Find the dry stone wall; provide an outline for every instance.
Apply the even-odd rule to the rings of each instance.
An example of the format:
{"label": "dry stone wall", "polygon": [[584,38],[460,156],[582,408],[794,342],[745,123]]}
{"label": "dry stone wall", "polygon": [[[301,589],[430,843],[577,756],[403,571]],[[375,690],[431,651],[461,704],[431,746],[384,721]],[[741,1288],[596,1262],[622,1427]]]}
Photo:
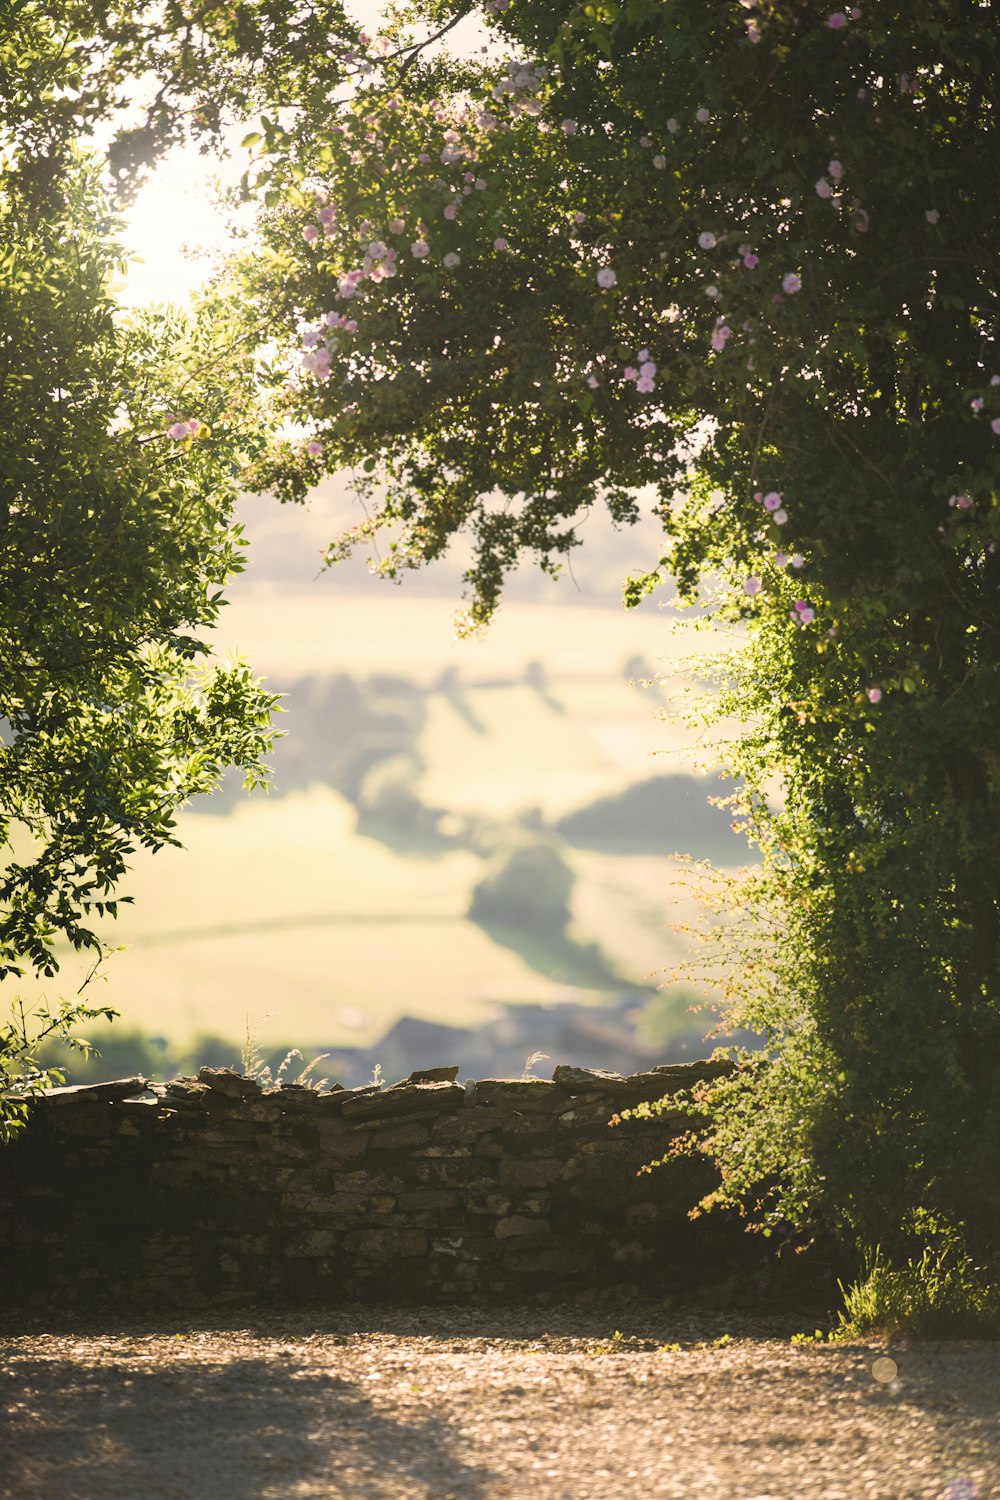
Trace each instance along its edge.
{"label": "dry stone wall", "polygon": [[10,1306],[95,1304],[194,1305],[218,1302],[431,1301],[568,1298],[610,1287],[677,1292],[743,1275],[760,1257],[737,1227],[712,1217],[691,1222],[687,1212],[716,1180],[707,1161],[691,1157],[637,1176],[690,1121],[668,1117],[608,1128],[616,1112],[717,1073],[726,1063],[703,1061],[626,1077],[561,1066],[552,1080],[456,1082],[457,1068],[429,1070],[387,1089],[375,1086],[318,1093],[299,1087],[263,1090],[237,1072],[210,1069],[163,1085],[139,1080],[56,1090],[35,1103],[28,1128],[0,1156],[0,1295]]}

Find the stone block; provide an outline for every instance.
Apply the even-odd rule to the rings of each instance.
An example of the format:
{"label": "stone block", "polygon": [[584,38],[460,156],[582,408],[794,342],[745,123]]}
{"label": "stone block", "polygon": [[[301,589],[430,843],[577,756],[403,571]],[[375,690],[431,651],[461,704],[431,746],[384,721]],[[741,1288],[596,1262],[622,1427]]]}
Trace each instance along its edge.
{"label": "stone block", "polygon": [[469,1188],[495,1186],[497,1181],[496,1163],[475,1160],[471,1158],[465,1159],[448,1158],[424,1160],[418,1165],[416,1174],[419,1181],[447,1187]]}
{"label": "stone block", "polygon": [[129,1078],[94,1084],[60,1086],[47,1090],[32,1101],[32,1108],[47,1110],[64,1107],[75,1108],[84,1103],[112,1103],[145,1089],[147,1081],[141,1074]]}
{"label": "stone block", "polygon": [[364,1155],[369,1145],[369,1138],[362,1132],[352,1129],[339,1121],[320,1119],[315,1128],[317,1133],[319,1152],[324,1160],[343,1161],[355,1159]]}
{"label": "stone block", "polygon": [[388,1119],[400,1116],[442,1112],[461,1108],[464,1102],[464,1091],[459,1084],[449,1082],[433,1082],[407,1085],[398,1089],[390,1089],[352,1098],[343,1097],[342,1112],[346,1120]]}
{"label": "stone block", "polygon": [[484,1135],[489,1128],[489,1124],[484,1122],[482,1117],[487,1112],[477,1109],[464,1108],[460,1111],[432,1117],[428,1122],[432,1141],[439,1145],[470,1145]]}
{"label": "stone block", "polygon": [[517,1237],[548,1235],[551,1227],[545,1218],[532,1218],[522,1215],[511,1215],[499,1220],[495,1227],[495,1233],[498,1238],[505,1239]]}
{"label": "stone block", "polygon": [[580,1277],[596,1261],[596,1253],[594,1247],[578,1240],[550,1237],[515,1238],[508,1240],[504,1246],[502,1262],[505,1271],[544,1274],[558,1278],[561,1286],[563,1279]]}
{"label": "stone block", "polygon": [[465,1206],[470,1213],[495,1217],[503,1216],[509,1212],[512,1200],[509,1194],[493,1191],[485,1191],[472,1189],[464,1195]]}
{"label": "stone block", "polygon": [[426,1232],[413,1229],[373,1228],[350,1231],[343,1238],[343,1246],[349,1253],[383,1261],[399,1258],[410,1258],[427,1254],[429,1244]]}
{"label": "stone block", "polygon": [[[462,1285],[475,1285],[474,1267],[479,1263],[496,1263],[502,1252],[495,1235],[453,1227],[449,1232],[433,1236],[431,1242],[431,1250],[434,1257],[451,1265]],[[467,1268],[464,1275],[460,1273],[463,1265]],[[438,1276],[439,1285],[442,1278]]]}
{"label": "stone block", "polygon": [[530,1160],[513,1159],[500,1162],[498,1180],[502,1188],[544,1188],[550,1186],[559,1176],[560,1163],[550,1158]]}
{"label": "stone block", "polygon": [[560,1088],[575,1091],[591,1091],[595,1089],[603,1089],[608,1083],[617,1084],[625,1081],[623,1075],[610,1070],[594,1069],[569,1065],[559,1065],[553,1071],[553,1083]]}
{"label": "stone block", "polygon": [[390,1087],[394,1090],[404,1088],[409,1085],[442,1082],[454,1082],[457,1078],[459,1069],[458,1065],[417,1069],[404,1080]]}
{"label": "stone block", "polygon": [[106,1102],[87,1102],[74,1107],[58,1109],[52,1115],[49,1121],[50,1128],[62,1135],[92,1138],[110,1139],[112,1132],[112,1119],[111,1106]]}
{"label": "stone block", "polygon": [[234,1069],[204,1067],[199,1070],[197,1077],[198,1082],[205,1085],[212,1091],[237,1100],[257,1097],[261,1092],[259,1084]]}
{"label": "stone block", "polygon": [[456,1190],[425,1188],[401,1194],[397,1200],[399,1210],[404,1213],[437,1214],[452,1211],[462,1203],[462,1195]]}
{"label": "stone block", "polygon": [[333,1185],[336,1192],[373,1193],[396,1195],[404,1191],[406,1185],[400,1176],[382,1172],[360,1170],[351,1172],[334,1172],[333,1177]]}
{"label": "stone block", "polygon": [[320,1114],[326,1116],[337,1116],[342,1114],[344,1105],[351,1100],[368,1096],[380,1094],[382,1090],[378,1084],[370,1084],[351,1089],[345,1089],[340,1086],[328,1093],[318,1094],[317,1099],[317,1107]]}
{"label": "stone block", "polygon": [[476,1081],[476,1105],[496,1106],[511,1110],[524,1110],[535,1109],[551,1111],[558,1107],[562,1097],[552,1082],[540,1079],[518,1080],[494,1080]]}
{"label": "stone block", "polygon": [[366,1134],[374,1148],[386,1150],[406,1149],[425,1144],[430,1140],[430,1129],[422,1118],[411,1116],[397,1122],[382,1124],[379,1120],[359,1122],[357,1128],[359,1135],[363,1132],[362,1140]]}
{"label": "stone block", "polygon": [[339,1237],[336,1231],[329,1229],[312,1229],[291,1237],[284,1247],[284,1254],[294,1257],[309,1257],[326,1256],[336,1249]]}

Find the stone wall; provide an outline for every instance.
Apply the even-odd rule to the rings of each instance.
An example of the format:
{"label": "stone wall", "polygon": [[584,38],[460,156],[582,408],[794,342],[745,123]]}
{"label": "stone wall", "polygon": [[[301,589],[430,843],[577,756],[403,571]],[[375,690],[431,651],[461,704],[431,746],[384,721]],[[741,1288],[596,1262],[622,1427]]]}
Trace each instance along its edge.
{"label": "stone wall", "polygon": [[678,1292],[759,1270],[760,1252],[736,1226],[714,1216],[691,1222],[687,1211],[714,1183],[713,1169],[699,1157],[636,1175],[689,1122],[675,1116],[608,1128],[615,1112],[718,1072],[726,1063],[702,1062],[626,1077],[563,1066],[551,1080],[455,1082],[457,1069],[429,1070],[396,1085],[317,1093],[300,1087],[265,1090],[232,1071],[204,1069],[194,1078],[153,1085],[141,1079],[54,1091],[34,1104],[29,1126],[0,1156],[0,1294],[9,1305],[254,1302],[563,1299],[609,1287]]}

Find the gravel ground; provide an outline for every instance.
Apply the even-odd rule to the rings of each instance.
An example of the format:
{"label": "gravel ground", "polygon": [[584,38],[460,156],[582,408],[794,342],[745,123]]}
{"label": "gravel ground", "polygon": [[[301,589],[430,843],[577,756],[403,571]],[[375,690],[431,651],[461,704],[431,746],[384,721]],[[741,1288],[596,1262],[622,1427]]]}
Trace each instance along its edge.
{"label": "gravel ground", "polygon": [[250,1313],[70,1328],[51,1320],[0,1338],[0,1498],[12,1500],[280,1500],[304,1496],[350,1500],[628,1500],[635,1497],[696,1497],[700,1500],[863,1500],[1000,1500],[1000,1344],[972,1342],[793,1346],[790,1326],[732,1314],[685,1314],[634,1306],[628,1309],[544,1311],[323,1309],[311,1314]]}

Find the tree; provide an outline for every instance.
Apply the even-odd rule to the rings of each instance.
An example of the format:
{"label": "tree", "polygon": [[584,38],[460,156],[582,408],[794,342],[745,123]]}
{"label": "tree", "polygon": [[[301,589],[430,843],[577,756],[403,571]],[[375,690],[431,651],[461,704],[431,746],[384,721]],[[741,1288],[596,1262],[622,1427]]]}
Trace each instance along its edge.
{"label": "tree", "polygon": [[[117,309],[108,287],[125,270],[109,206],[126,201],[165,151],[184,139],[217,150],[227,121],[255,109],[280,109],[309,87],[319,91],[367,72],[358,31],[337,0],[285,0],[231,5],[142,0],[0,0],[0,381],[4,418],[0,434],[0,562],[5,590],[0,609],[0,816],[10,855],[0,874],[0,977],[56,973],[60,943],[103,956],[94,920],[115,912],[131,852],[174,841],[174,813],[189,795],[213,789],[225,764],[243,765],[251,785],[262,779],[274,702],[241,663],[206,669],[204,632],[216,619],[225,582],[241,566],[238,528],[231,523],[235,493],[266,428],[251,343],[235,334],[225,294],[205,300],[195,314],[162,311],[126,318]],[[39,1061],[39,1043],[108,1010],[65,999],[32,1014],[14,1000],[10,1022],[0,1027],[0,1140],[24,1121],[24,1097],[56,1075]]]}
{"label": "tree", "polygon": [[[97,164],[67,144],[41,183],[16,143],[0,174],[0,381],[3,414],[0,447],[0,824],[8,855],[0,872],[0,975],[10,987],[27,972],[52,977],[66,948],[103,957],[98,919],[115,914],[131,854],[175,842],[175,812],[192,794],[213,790],[226,764],[242,765],[252,786],[263,779],[274,699],[240,662],[209,666],[205,633],[218,617],[224,584],[242,566],[239,531],[232,518],[240,471],[261,441],[251,353],[229,324],[224,305],[206,302],[196,315],[163,310],[125,318],[108,290],[122,263]],[[10,1023],[0,1027],[0,1140],[24,1121],[24,1098],[53,1075],[38,1062],[38,1043],[109,1010],[66,999],[32,1014],[15,998]]]}
{"label": "tree", "polygon": [[[398,59],[391,39],[370,43],[371,75],[340,110],[306,92],[295,120],[259,143],[268,196],[260,223],[264,251],[244,264],[247,307],[260,334],[285,330],[286,360],[274,373],[280,401],[307,436],[271,447],[255,477],[294,501],[327,469],[359,464],[374,501],[371,519],[330,548],[329,561],[387,530],[386,574],[434,560],[461,529],[476,540],[466,619],[474,628],[497,607],[505,574],[524,553],[555,570],[589,507],[602,502],[626,524],[650,485],[664,528],[663,556],[626,590],[630,602],[668,575],[749,641],[728,665],[723,704],[747,721],[730,766],[746,779],[738,806],[766,861],[744,889],[756,962],[730,982],[727,1023],[767,1034],[767,1057],[743,1056],[734,1079],[707,1086],[697,1103],[712,1121],[699,1142],[724,1169],[718,1200],[748,1209],[766,1233],[783,1216],[805,1235],[825,1221],[904,1268],[927,1245],[1000,1274],[999,1108],[993,1083],[1000,1060],[1000,557],[1000,429],[995,98],[1000,28],[990,0],[924,0],[837,10],[810,0],[490,1],[482,17],[514,55],[501,65]],[[784,804],[769,806],[764,783],[779,773]],[[459,13],[448,3],[420,8],[441,22]]]}

